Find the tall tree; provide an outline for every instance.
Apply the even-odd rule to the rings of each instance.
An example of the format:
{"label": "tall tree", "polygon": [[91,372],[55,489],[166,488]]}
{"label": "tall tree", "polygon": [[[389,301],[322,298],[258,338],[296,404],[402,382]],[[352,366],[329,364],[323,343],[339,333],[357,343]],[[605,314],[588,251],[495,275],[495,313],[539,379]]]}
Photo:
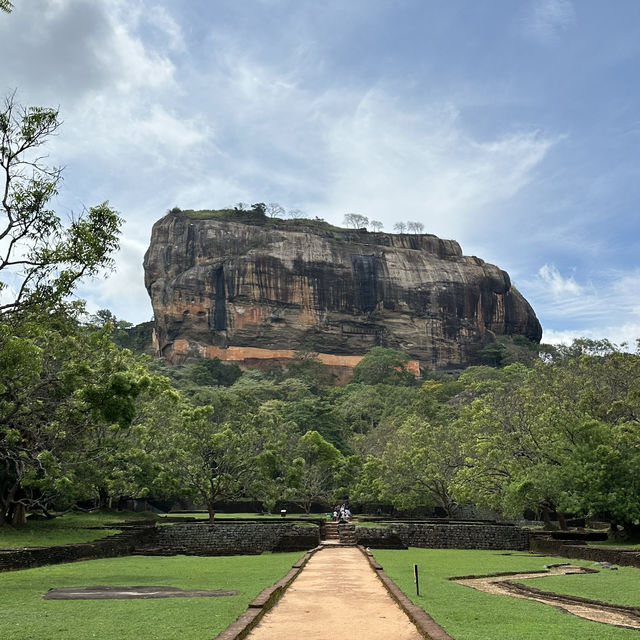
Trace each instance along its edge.
{"label": "tall tree", "polygon": [[101,438],[112,440],[129,427],[135,414],[135,399],[149,382],[146,370],[138,366],[129,352],[119,351],[111,341],[108,328],[82,327],[77,320],[82,308],[77,305],[47,312],[25,311],[19,323],[0,320],[0,523],[22,520],[25,510],[46,510],[59,498],[88,497],[81,469],[88,463],[94,467],[110,453],[97,441]]}
{"label": "tall tree", "polygon": [[156,431],[156,452],[163,471],[158,480],[165,494],[197,498],[208,510],[210,523],[214,523],[217,502],[232,499],[246,495],[249,486],[257,472],[255,441],[251,430],[247,428],[241,432],[233,429],[227,424],[216,424],[211,418],[214,410],[210,406],[192,407],[182,403],[179,423],[171,422]]}
{"label": "tall tree", "polygon": [[17,104],[14,93],[6,96],[0,115],[0,192],[1,196],[0,219],[0,294],[4,293],[0,312],[13,312],[28,306],[52,306],[70,294],[79,279],[113,266],[112,253],[119,247],[118,238],[121,220],[117,213],[105,203],[91,208],[65,226],[53,210],[49,208],[51,199],[56,195],[61,178],[61,169],[45,165],[42,148],[61,126],[57,109],[37,107],[23,107]]}
{"label": "tall tree", "polygon": [[317,431],[311,430],[304,434],[298,441],[294,457],[289,467],[287,480],[288,488],[286,496],[304,509],[305,513],[310,513],[313,501],[328,502],[339,483],[341,468],[344,462],[344,457],[333,445],[325,440]]}

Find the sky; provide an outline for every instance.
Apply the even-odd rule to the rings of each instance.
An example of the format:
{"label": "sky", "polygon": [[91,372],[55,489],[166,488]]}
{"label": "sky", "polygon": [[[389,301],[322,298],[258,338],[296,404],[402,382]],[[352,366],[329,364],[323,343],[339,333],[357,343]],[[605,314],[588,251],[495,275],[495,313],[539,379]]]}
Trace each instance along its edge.
{"label": "sky", "polygon": [[137,323],[151,319],[151,304],[144,288],[142,262],[153,224],[175,205],[183,209],[220,208],[238,203],[274,202],[341,225],[345,214],[353,211],[382,222],[388,232],[397,221],[422,221],[426,232],[457,240],[466,255],[475,255],[504,269],[535,310],[543,328],[544,342],[569,342],[578,335],[634,344],[640,333],[640,215],[640,3],[635,0],[496,0],[477,2],[463,0],[15,0],[12,14],[0,13],[0,93],[16,92],[23,105],[59,106],[64,124],[48,148],[51,163],[66,168],[55,209],[65,218],[106,200],[126,219],[114,274],[85,283],[78,292],[92,310],[109,307],[118,318]]}

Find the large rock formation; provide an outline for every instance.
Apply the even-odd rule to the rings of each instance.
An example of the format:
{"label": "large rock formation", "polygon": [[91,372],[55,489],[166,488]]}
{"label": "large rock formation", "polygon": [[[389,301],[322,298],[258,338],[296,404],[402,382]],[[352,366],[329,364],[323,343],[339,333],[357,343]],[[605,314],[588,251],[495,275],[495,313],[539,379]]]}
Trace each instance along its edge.
{"label": "large rock formation", "polygon": [[458,368],[474,362],[476,350],[496,335],[521,335],[537,342],[541,336],[541,327],[530,305],[511,284],[507,273],[475,257],[463,256],[458,242],[429,235],[374,233],[363,230],[338,229],[320,221],[244,218],[175,210],[154,224],[150,246],[144,258],[145,280],[155,314],[155,337],[158,353],[173,361],[196,355],[239,361],[248,366],[266,361],[282,361],[301,351],[319,353],[325,364],[350,368],[373,346],[379,345],[402,349],[426,368]]}

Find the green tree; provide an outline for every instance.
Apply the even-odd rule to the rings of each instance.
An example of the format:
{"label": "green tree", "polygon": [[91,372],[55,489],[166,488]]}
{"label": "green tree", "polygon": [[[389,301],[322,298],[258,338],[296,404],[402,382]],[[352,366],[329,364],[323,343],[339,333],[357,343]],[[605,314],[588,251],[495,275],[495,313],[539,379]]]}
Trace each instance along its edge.
{"label": "green tree", "polygon": [[199,500],[208,510],[210,523],[214,524],[216,503],[222,500],[229,500],[246,495],[256,472],[256,449],[250,430],[239,432],[224,424],[217,424],[212,419],[213,408],[209,406],[193,407],[183,404],[180,413],[181,418],[179,426],[172,423],[156,431],[156,454],[163,470],[156,481],[166,495],[193,497]]}
{"label": "green tree", "polygon": [[336,407],[351,430],[352,434],[365,434],[375,429],[384,415],[389,404],[389,399],[381,389],[382,385],[374,385],[352,384],[342,390],[335,398]]}
{"label": "green tree", "polygon": [[[478,504],[484,504],[512,515],[517,515],[527,508],[541,511],[547,518],[558,506],[563,490],[559,477],[568,454],[563,429],[571,430],[573,425],[546,393],[536,384],[541,376],[518,364],[506,366],[497,379],[481,382],[476,388],[478,395],[471,403],[462,406],[458,423],[460,433],[466,433],[462,440],[467,463],[460,473],[458,496]],[[564,429],[558,428],[559,419]]]}
{"label": "green tree", "polygon": [[[400,509],[408,509],[420,506],[440,506],[449,517],[455,512],[457,504],[453,496],[453,486],[464,460],[460,447],[458,435],[454,430],[453,411],[449,406],[440,402],[438,398],[442,384],[428,379],[414,396],[409,413],[389,436],[382,452],[376,458],[369,456],[364,467],[364,476],[358,482],[358,491],[361,499],[390,503]],[[372,470],[379,475],[374,480],[371,476]]]}
{"label": "green tree", "polygon": [[298,504],[308,514],[314,501],[327,502],[338,485],[341,468],[344,463],[344,457],[332,444],[328,442],[316,431],[311,430],[304,434],[299,440],[287,474],[287,497]]}
{"label": "green tree", "polygon": [[354,368],[353,382],[371,385],[380,383],[392,385],[411,385],[416,383],[415,376],[406,369],[409,359],[405,353],[392,349],[380,347],[373,347]]}
{"label": "green tree", "polygon": [[71,293],[80,278],[97,274],[102,270],[113,266],[111,255],[119,246],[118,240],[121,218],[105,202],[72,219],[66,228],[53,210],[49,208],[51,199],[56,195],[61,178],[61,169],[44,165],[42,148],[60,127],[58,110],[39,107],[23,107],[15,103],[15,93],[5,98],[0,114],[0,162],[2,203],[0,209],[0,294],[10,286],[10,291],[5,291],[5,302],[0,304],[0,313],[15,312],[28,307],[52,307]]}
{"label": "green tree", "polygon": [[502,344],[498,342],[491,342],[478,350],[476,355],[481,364],[494,367],[502,366],[505,355],[506,347]]}
{"label": "green tree", "polygon": [[204,358],[186,367],[187,371],[186,374],[189,380],[198,385],[203,386],[230,386],[243,374],[237,364],[223,364],[218,357],[211,359]]}
{"label": "green tree", "polygon": [[129,352],[119,352],[109,338],[108,331],[79,325],[78,317],[84,310],[78,304],[43,313],[26,310],[18,320],[0,321],[0,523],[23,520],[25,510],[47,511],[50,505],[61,499],[72,502],[80,493],[87,494],[85,480],[80,471],[90,460],[94,469],[106,451],[99,443],[99,433],[117,434],[129,427],[135,414],[135,400],[149,382],[145,368],[138,365]]}
{"label": "green tree", "polygon": [[309,394],[308,396],[295,401],[291,401],[286,404],[285,417],[297,425],[299,432],[304,433],[312,430],[317,432],[326,440],[342,452],[346,452],[348,448],[345,420],[328,399]]}
{"label": "green tree", "polygon": [[526,508],[538,509],[548,521],[549,513],[558,510],[562,527],[562,511],[582,515],[609,514],[614,530],[621,524],[628,532],[639,517],[640,492],[636,466],[639,461],[635,453],[640,447],[640,398],[637,390],[640,382],[640,359],[637,354],[621,352],[608,341],[579,341],[567,348],[559,348],[551,360],[538,362],[530,369],[516,364],[507,366],[493,378],[471,384],[475,389],[472,402],[461,405],[459,422],[461,430],[466,429],[466,436],[463,440],[467,463],[459,476],[465,479],[463,495],[473,501],[490,505],[514,515]]}

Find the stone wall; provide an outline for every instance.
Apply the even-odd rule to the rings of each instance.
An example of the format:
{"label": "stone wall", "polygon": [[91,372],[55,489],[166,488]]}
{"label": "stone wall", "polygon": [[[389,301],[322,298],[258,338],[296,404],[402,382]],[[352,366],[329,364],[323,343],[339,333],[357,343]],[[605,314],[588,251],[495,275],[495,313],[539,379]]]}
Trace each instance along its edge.
{"label": "stone wall", "polygon": [[366,547],[383,548],[398,546],[398,541],[405,547],[475,549],[494,549],[527,550],[529,546],[529,532],[516,526],[491,524],[468,524],[404,523],[392,525],[385,529],[356,527],[357,543]]}
{"label": "stone wall", "polygon": [[163,554],[205,555],[259,554],[265,551],[302,551],[318,546],[320,538],[320,526],[300,526],[290,522],[252,523],[225,523],[221,521],[213,525],[197,523],[178,524],[159,528],[154,543]]}
{"label": "stone wall", "polygon": [[607,562],[618,565],[627,566],[631,566],[640,568],[640,550],[636,549],[634,550],[618,549],[610,547],[581,545],[569,542],[558,540],[554,540],[550,537],[532,536],[531,543],[531,551],[569,558],[589,560],[600,562]]}
{"label": "stone wall", "polygon": [[39,547],[0,551],[0,571],[23,569],[52,564],[64,563],[73,561],[90,559],[114,557],[132,554],[139,545],[144,543],[153,536],[154,527],[140,527],[105,538],[90,542],[44,547]]}

